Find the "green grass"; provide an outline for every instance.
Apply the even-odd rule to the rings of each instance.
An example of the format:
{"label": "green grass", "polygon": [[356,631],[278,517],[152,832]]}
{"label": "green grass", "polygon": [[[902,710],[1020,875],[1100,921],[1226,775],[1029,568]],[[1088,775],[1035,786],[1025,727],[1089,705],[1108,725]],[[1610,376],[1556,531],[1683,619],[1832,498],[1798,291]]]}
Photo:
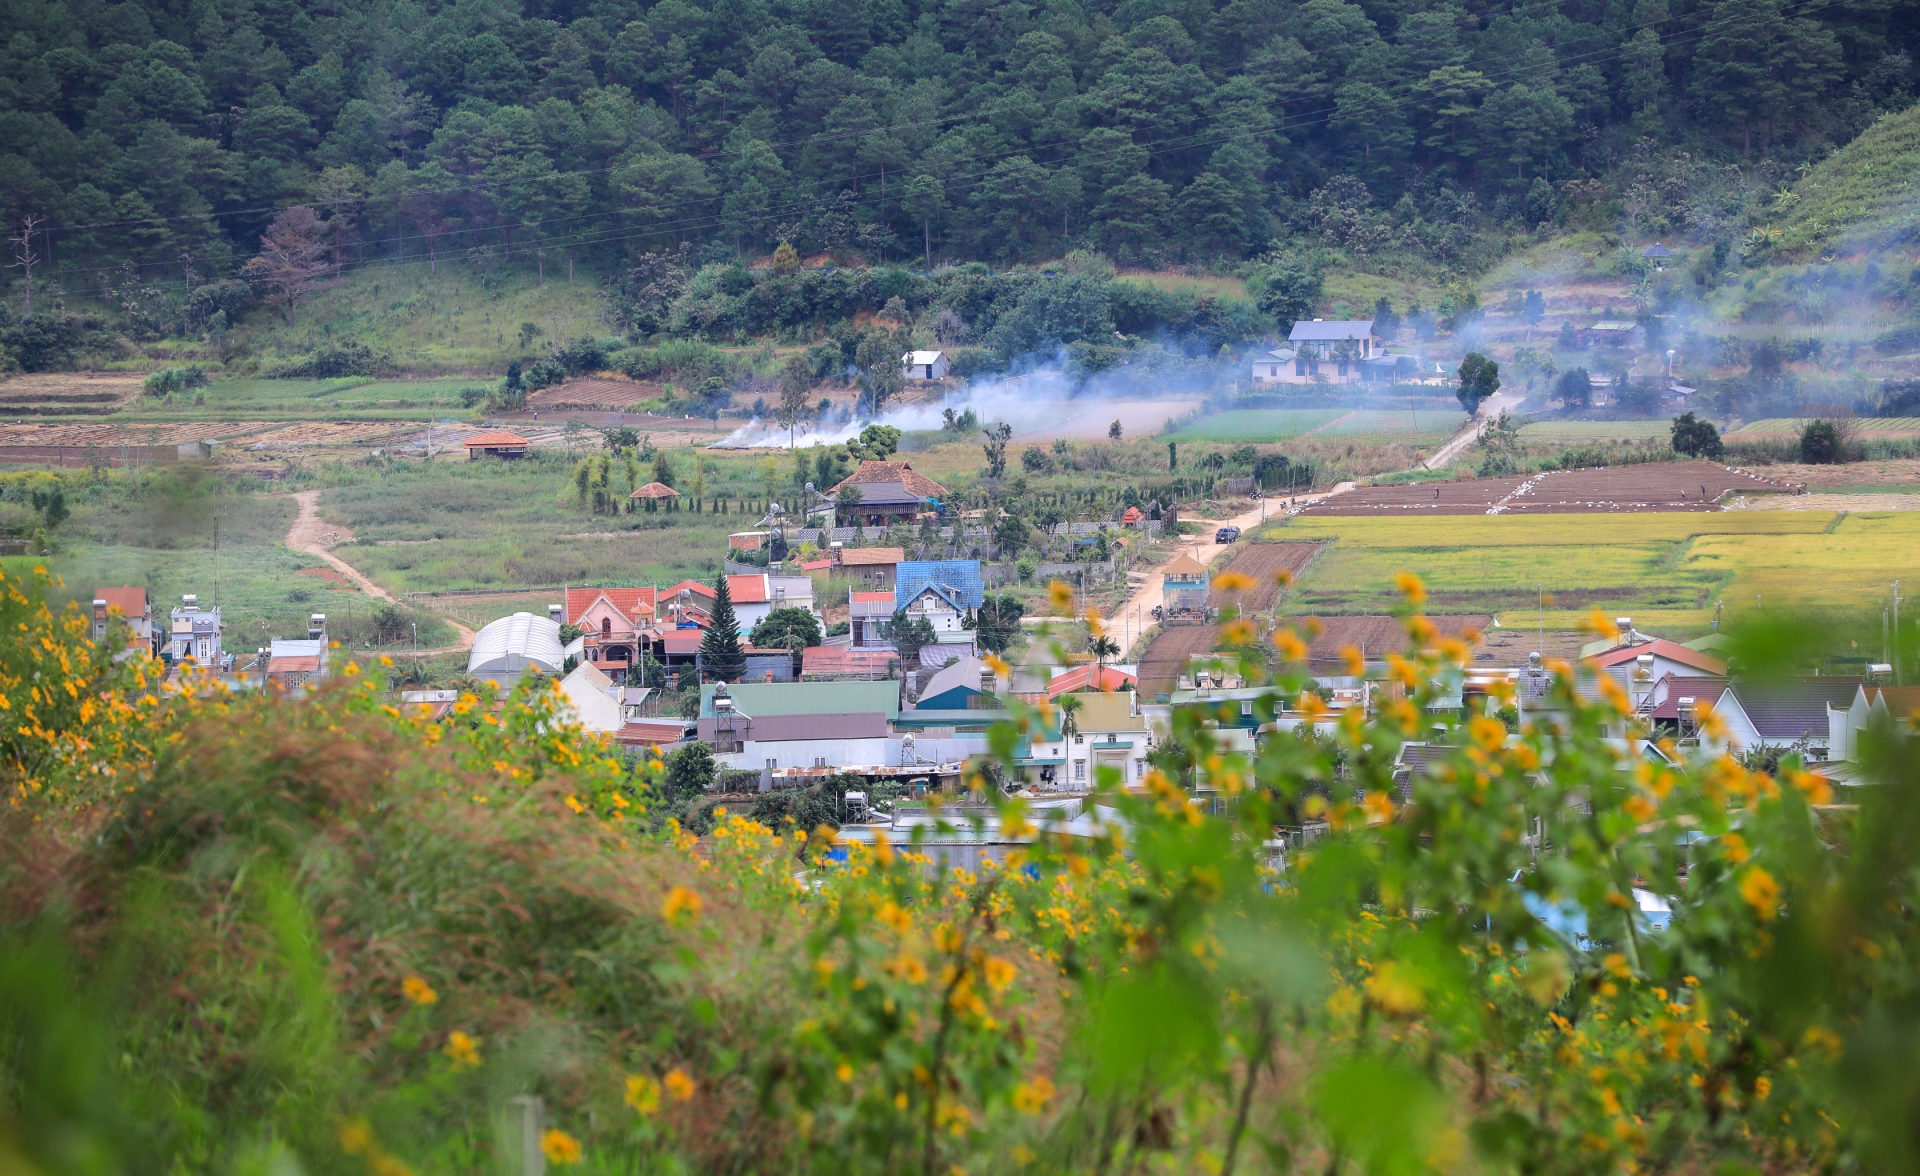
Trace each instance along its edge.
{"label": "green grass", "polygon": [[1633,440],[1670,437],[1672,424],[1667,420],[1651,421],[1544,421],[1526,424],[1520,431],[1523,442],[1556,441],[1589,442],[1611,440]]}
{"label": "green grass", "polygon": [[117,422],[188,420],[309,420],[426,419],[469,412],[458,399],[461,389],[490,381],[463,379],[395,380],[349,379],[328,380],[241,378],[215,381],[202,390],[205,403],[195,404],[192,397],[174,396],[171,403],[138,402],[112,418]]}
{"label": "green grass", "polygon": [[1267,443],[1287,440],[1333,421],[1343,414],[1338,409],[1238,409],[1209,415],[1189,423],[1172,436],[1172,440],[1254,443]]}
{"label": "green grass", "polygon": [[[489,288],[465,263],[442,263],[436,275],[424,264],[374,265],[350,272],[341,284],[295,309],[292,325],[268,309],[256,310],[234,334],[234,341],[252,351],[263,370],[331,343],[353,340],[390,355],[403,372],[415,375],[469,374],[497,376],[511,359],[540,354],[547,342],[612,333],[603,319],[604,294],[597,276],[582,265],[568,284],[564,267],[549,267],[545,284],[537,283],[532,267],[507,267],[497,272]],[[542,331],[528,346],[520,344],[521,323],[531,322]]]}
{"label": "green grass", "polygon": [[1920,202],[1920,105],[1882,118],[1857,137],[1824,159],[1791,188],[1791,200],[1775,199],[1768,208],[1766,231],[1779,233],[1771,243],[1777,255],[1808,260],[1830,250],[1865,249],[1891,245],[1910,236],[1915,230]]}
{"label": "green grass", "polygon": [[1164,273],[1129,272],[1118,275],[1120,280],[1151,286],[1162,290],[1191,293],[1223,300],[1253,301],[1246,282],[1240,278]]}
{"label": "green grass", "polygon": [[1872,583],[1895,576],[1920,532],[1920,519],[1886,515],[1848,517],[1829,535],[1833,512],[1777,512],[1582,516],[1459,516],[1417,519],[1305,517],[1272,529],[1273,538],[1336,541],[1305,575],[1288,603],[1295,614],[1384,612],[1400,600],[1394,577],[1401,571],[1414,571],[1428,583],[1435,612],[1510,612],[1531,624],[1537,586],[1558,599],[1562,629],[1593,609],[1659,619],[1679,631],[1704,630],[1715,600],[1724,596],[1731,610],[1749,608],[1757,591],[1778,601],[1838,608],[1875,607]]}

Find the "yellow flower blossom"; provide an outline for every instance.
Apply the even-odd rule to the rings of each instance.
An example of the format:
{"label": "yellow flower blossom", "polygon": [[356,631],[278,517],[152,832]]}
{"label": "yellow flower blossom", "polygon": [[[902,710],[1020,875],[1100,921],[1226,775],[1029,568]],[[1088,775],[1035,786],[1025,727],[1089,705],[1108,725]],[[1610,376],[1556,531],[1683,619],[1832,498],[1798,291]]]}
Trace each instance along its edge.
{"label": "yellow flower blossom", "polygon": [[540,1138],[540,1148],[548,1162],[557,1166],[571,1165],[580,1162],[582,1155],[582,1147],[578,1140],[560,1129],[552,1128],[544,1132]]}
{"label": "yellow flower blossom", "polygon": [[1212,578],[1211,584],[1214,589],[1223,593],[1237,593],[1251,590],[1255,585],[1253,578],[1243,573],[1228,570]]}
{"label": "yellow flower blossom", "polygon": [[1013,1093],[1013,1105],[1024,1114],[1037,1115],[1044,1112],[1057,1093],[1055,1087],[1047,1075],[1041,1074],[1026,1082],[1019,1083]]}
{"label": "yellow flower blossom", "polygon": [[683,885],[675,885],[669,891],[662,905],[662,917],[671,922],[679,922],[683,916],[690,918],[700,914],[704,904],[702,898],[694,891]]}
{"label": "yellow flower blossom", "polygon": [[663,1081],[665,1087],[675,1101],[682,1102],[690,1101],[696,1093],[696,1084],[683,1069],[676,1067],[668,1072]]}
{"label": "yellow flower blossom", "polygon": [[1769,921],[1777,916],[1780,904],[1779,886],[1772,876],[1761,867],[1753,866],[1743,876],[1739,887],[1741,896],[1756,912],[1763,921]]}
{"label": "yellow flower blossom", "polygon": [[443,1052],[452,1063],[455,1070],[478,1067],[483,1063],[479,1050],[480,1040],[461,1031],[456,1030],[450,1033]]}
{"label": "yellow flower blossom", "polygon": [[1306,660],[1310,648],[1291,627],[1276,629],[1272,639],[1274,646],[1284,660],[1295,662]]}
{"label": "yellow flower blossom", "polygon": [[1051,606],[1056,613],[1063,616],[1069,616],[1074,612],[1075,593],[1071,586],[1063,581],[1055,579],[1048,584],[1049,599]]}
{"label": "yellow flower blossom", "polygon": [[1426,586],[1421,578],[1414,573],[1402,571],[1395,576],[1396,586],[1409,603],[1417,606],[1424,603],[1428,597]]}
{"label": "yellow flower blossom", "polygon": [[346,1154],[356,1156],[366,1155],[375,1147],[374,1136],[370,1125],[365,1118],[356,1117],[342,1121],[336,1131],[338,1141],[341,1148]]}
{"label": "yellow flower blossom", "polygon": [[651,1076],[640,1074],[626,1076],[624,1102],[642,1116],[651,1116],[659,1110],[662,1091],[661,1084]]}
{"label": "yellow flower blossom", "polygon": [[403,978],[401,987],[404,996],[417,1005],[428,1006],[435,1004],[438,999],[438,994],[424,978],[414,974],[410,974]]}
{"label": "yellow flower blossom", "polygon": [[1344,662],[1344,667],[1348,675],[1354,677],[1365,677],[1365,661],[1361,650],[1352,644],[1341,647],[1340,655]]}

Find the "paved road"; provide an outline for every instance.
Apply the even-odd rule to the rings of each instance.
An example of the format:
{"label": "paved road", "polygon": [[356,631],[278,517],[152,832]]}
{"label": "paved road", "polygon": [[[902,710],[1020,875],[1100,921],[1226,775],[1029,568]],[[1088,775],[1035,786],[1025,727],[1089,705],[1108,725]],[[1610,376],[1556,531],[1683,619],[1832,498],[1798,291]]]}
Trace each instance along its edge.
{"label": "paved road", "polygon": [[[326,534],[340,529],[328,525],[321,519],[318,509],[319,490],[297,492],[294,497],[299,506],[299,513],[284,542],[289,549],[304,552],[320,558],[363,592],[398,605],[398,601],[388,592],[331,552],[326,545]],[[458,644],[435,649],[419,650],[419,656],[426,656],[466,651],[472,648],[476,636],[473,630],[450,618],[442,617],[459,635]]]}
{"label": "paved road", "polygon": [[1462,429],[1437,452],[1422,464],[1427,470],[1437,470],[1449,463],[1461,452],[1476,441],[1484,430],[1497,420],[1502,411],[1511,411],[1523,401],[1524,397],[1509,393],[1499,393],[1482,403],[1480,414],[1470,419]]}

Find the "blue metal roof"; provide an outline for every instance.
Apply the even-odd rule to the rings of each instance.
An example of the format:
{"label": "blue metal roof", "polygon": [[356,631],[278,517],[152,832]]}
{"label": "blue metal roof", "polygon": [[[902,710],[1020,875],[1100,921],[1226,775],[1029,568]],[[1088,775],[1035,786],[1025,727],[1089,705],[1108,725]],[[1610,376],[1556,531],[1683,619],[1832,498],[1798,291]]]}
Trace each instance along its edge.
{"label": "blue metal roof", "polygon": [[944,588],[961,608],[979,608],[984,602],[984,585],[978,560],[948,560],[944,561],[903,561],[896,566],[895,608],[900,609],[929,584]]}

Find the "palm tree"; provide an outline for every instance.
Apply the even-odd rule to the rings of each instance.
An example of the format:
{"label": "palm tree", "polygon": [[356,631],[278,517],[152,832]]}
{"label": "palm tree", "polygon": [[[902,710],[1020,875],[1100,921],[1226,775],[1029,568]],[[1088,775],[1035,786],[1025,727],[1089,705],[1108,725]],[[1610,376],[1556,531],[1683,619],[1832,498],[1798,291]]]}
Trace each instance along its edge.
{"label": "palm tree", "polygon": [[1061,717],[1060,722],[1060,736],[1062,740],[1069,740],[1079,733],[1079,724],[1078,715],[1084,704],[1083,700],[1072,694],[1066,694],[1060,700]]}
{"label": "palm tree", "polygon": [[1104,660],[1108,658],[1116,657],[1121,653],[1121,649],[1111,637],[1105,634],[1089,637],[1087,649],[1095,658],[1096,671],[1093,677],[1093,686],[1098,687]]}

